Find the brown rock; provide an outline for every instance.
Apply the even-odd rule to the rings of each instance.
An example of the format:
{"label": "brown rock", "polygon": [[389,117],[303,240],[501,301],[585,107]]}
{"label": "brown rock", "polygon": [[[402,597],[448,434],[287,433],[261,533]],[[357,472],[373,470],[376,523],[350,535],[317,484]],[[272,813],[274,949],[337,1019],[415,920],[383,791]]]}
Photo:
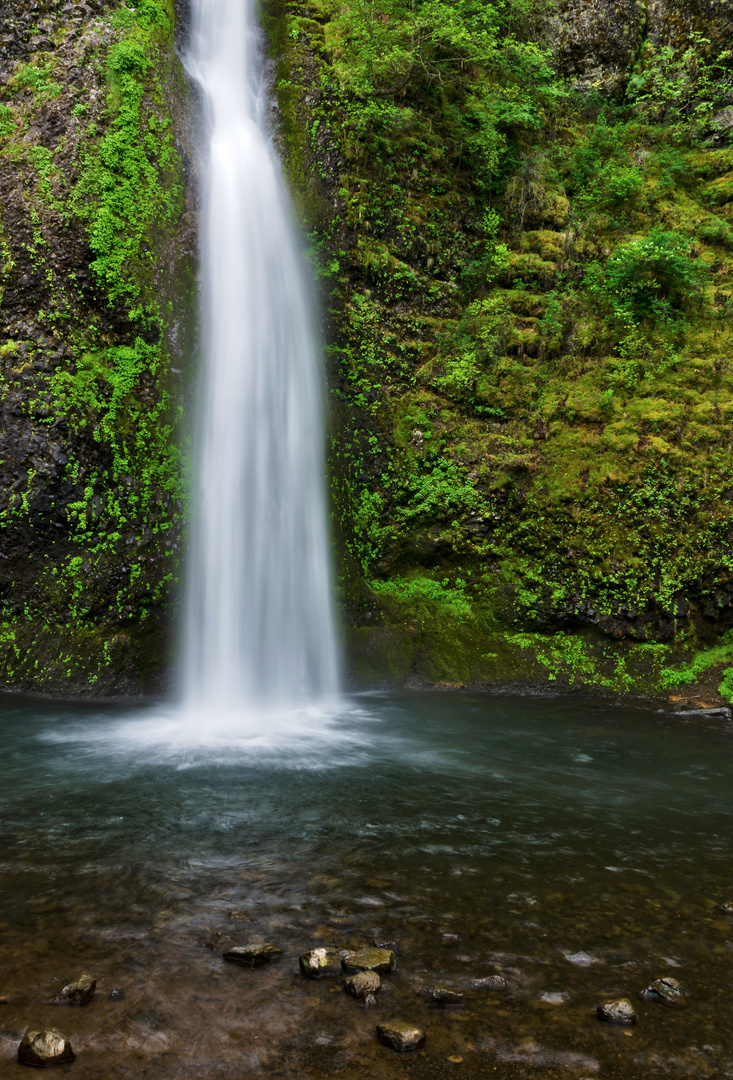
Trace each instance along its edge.
{"label": "brown rock", "polygon": [[425,1032],[414,1025],[398,1020],[378,1024],[377,1029],[378,1038],[382,1044],[398,1052],[403,1052],[416,1049],[424,1043],[426,1037]]}
{"label": "brown rock", "polygon": [[396,958],[393,951],[371,947],[345,953],[342,958],[342,967],[347,974],[355,974],[361,971],[371,970],[384,974],[390,973],[396,969]]}
{"label": "brown rock", "polygon": [[47,1067],[73,1062],[75,1055],[68,1038],[55,1028],[50,1028],[42,1031],[34,1030],[27,1031],[18,1047],[18,1061],[23,1064],[35,1067]]}
{"label": "brown rock", "polygon": [[375,971],[369,970],[365,970],[348,977],[344,981],[344,988],[347,993],[356,998],[366,998],[380,990],[381,986],[381,980],[379,975]]}
{"label": "brown rock", "polygon": [[636,1023],[636,1012],[631,1002],[627,999],[616,999],[600,1003],[596,1010],[598,1018],[603,1021],[615,1024],[627,1026]]}
{"label": "brown rock", "polygon": [[258,942],[247,945],[234,947],[223,953],[223,959],[227,961],[251,968],[256,968],[264,965],[281,956],[283,950],[274,944],[262,942]]}
{"label": "brown rock", "polygon": [[465,1001],[463,992],[441,985],[433,987],[430,991],[430,996],[434,1002],[442,1004],[461,1004]]}
{"label": "brown rock", "polygon": [[96,987],[96,979],[86,974],[81,974],[76,980],[63,987],[56,999],[57,1004],[68,1004],[76,1007],[88,1004],[92,999],[95,993]]}
{"label": "brown rock", "polygon": [[339,950],[322,947],[311,950],[300,957],[299,964],[301,972],[309,978],[335,977],[340,975],[342,970],[341,959],[341,954]]}

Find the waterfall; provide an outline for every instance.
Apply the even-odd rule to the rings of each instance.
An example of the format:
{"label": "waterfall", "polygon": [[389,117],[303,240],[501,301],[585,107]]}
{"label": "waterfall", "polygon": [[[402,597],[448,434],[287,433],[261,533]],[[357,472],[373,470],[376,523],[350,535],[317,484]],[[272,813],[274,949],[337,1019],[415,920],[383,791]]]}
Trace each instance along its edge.
{"label": "waterfall", "polygon": [[230,710],[315,705],[337,698],[338,662],[332,603],[324,482],[322,395],[319,348],[312,317],[314,302],[302,266],[283,177],[267,129],[267,96],[260,38],[251,0],[193,0],[193,32],[187,66],[202,90],[207,126],[201,237],[203,362],[195,453],[195,485],[183,649],[185,705]]}

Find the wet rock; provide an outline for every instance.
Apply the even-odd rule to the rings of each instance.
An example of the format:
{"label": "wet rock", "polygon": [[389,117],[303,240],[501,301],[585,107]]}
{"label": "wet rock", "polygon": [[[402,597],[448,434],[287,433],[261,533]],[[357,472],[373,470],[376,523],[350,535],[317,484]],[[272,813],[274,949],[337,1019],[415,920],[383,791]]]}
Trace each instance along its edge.
{"label": "wet rock", "polygon": [[662,977],[653,981],[650,985],[640,992],[640,999],[647,1001],[660,1001],[671,1008],[685,1008],[687,1004],[687,997],[679,982],[671,977]]}
{"label": "wet rock", "polygon": [[413,1025],[399,1020],[395,1020],[377,1025],[377,1034],[381,1043],[398,1052],[403,1052],[417,1049],[425,1042],[425,1032]]}
{"label": "wet rock", "polygon": [[18,1061],[23,1064],[36,1067],[48,1067],[72,1062],[76,1057],[68,1039],[57,1029],[51,1028],[42,1031],[34,1030],[27,1031],[18,1048]]}
{"label": "wet rock", "polygon": [[445,947],[456,947],[460,941],[459,935],[452,933],[443,933],[441,939],[441,945]]}
{"label": "wet rock", "polygon": [[558,992],[546,991],[540,995],[538,1000],[550,1005],[563,1005],[568,1000],[568,996],[562,992]]}
{"label": "wet rock", "polygon": [[109,1000],[116,1002],[124,1001],[125,997],[125,993],[119,988],[113,988],[109,993]]}
{"label": "wet rock", "polygon": [[341,955],[340,951],[323,947],[311,950],[300,956],[299,963],[301,972],[309,978],[336,977],[342,974]]}
{"label": "wet rock", "polygon": [[472,980],[471,986],[475,989],[498,990],[504,990],[507,986],[507,982],[505,977],[501,975],[497,974]]}
{"label": "wet rock", "polygon": [[216,931],[202,943],[214,952],[223,946],[231,945],[232,946],[241,944],[242,937],[239,935],[224,931]]}
{"label": "wet rock", "polygon": [[230,921],[245,923],[252,923],[254,920],[244,912],[240,910],[234,910],[229,912],[228,917]]}
{"label": "wet rock", "polygon": [[367,994],[364,999],[364,1007],[368,1008],[376,1005],[376,1000],[375,996],[371,994]]}
{"label": "wet rock", "polygon": [[354,975],[347,977],[344,981],[344,990],[353,997],[366,999],[366,998],[375,994],[381,987],[381,980],[379,975],[376,971],[370,970],[363,970]]}
{"label": "wet rock", "polygon": [[362,971],[374,971],[383,974],[391,973],[396,967],[396,959],[394,951],[372,947],[344,953],[342,957],[342,968],[348,974],[355,974]]}
{"label": "wet rock", "polygon": [[597,1015],[600,1020],[615,1024],[627,1026],[636,1023],[636,1014],[633,1004],[627,999],[615,999],[598,1004],[596,1011]]}
{"label": "wet rock", "polygon": [[391,951],[397,954],[400,950],[400,946],[398,942],[394,941],[386,941],[373,938],[372,945],[375,948]]}
{"label": "wet rock", "polygon": [[95,993],[96,987],[96,979],[86,974],[81,974],[76,980],[64,986],[55,999],[57,1004],[68,1004],[76,1007],[88,1004],[92,999]]}
{"label": "wet rock", "polygon": [[274,944],[262,942],[258,942],[247,945],[233,947],[223,953],[223,959],[227,961],[251,968],[257,968],[264,965],[281,956],[283,950]]}
{"label": "wet rock", "polygon": [[728,914],[733,914],[733,900],[722,902],[720,906],[720,910]]}
{"label": "wet rock", "polygon": [[429,991],[431,999],[435,1002],[445,1005],[460,1005],[464,1003],[465,997],[464,993],[446,986],[440,985],[434,987]]}

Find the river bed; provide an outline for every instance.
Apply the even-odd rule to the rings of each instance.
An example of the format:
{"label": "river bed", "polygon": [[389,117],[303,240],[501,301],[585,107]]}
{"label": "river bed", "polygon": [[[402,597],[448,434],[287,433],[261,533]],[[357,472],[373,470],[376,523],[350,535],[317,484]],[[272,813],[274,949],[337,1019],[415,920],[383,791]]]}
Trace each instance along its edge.
{"label": "river bed", "polygon": [[[236,732],[206,722],[181,727],[174,711],[4,700],[0,872],[0,1051],[4,1076],[23,1072],[13,1059],[25,1028],[57,1026],[70,1038],[78,1060],[58,1070],[78,1078],[197,1078],[440,1077],[733,1077],[733,917],[720,906],[733,900],[733,732],[658,713],[586,700],[407,693],[358,697],[326,722],[311,718]],[[398,967],[369,1009],[344,994],[339,980],[308,981],[298,971],[298,955],[315,946],[357,947],[375,939],[399,942]],[[376,1041],[376,1023],[396,1017],[415,1022],[428,1033],[423,1050],[399,1056]],[[271,940],[285,950],[282,959],[255,971],[224,963],[220,955],[229,944]],[[684,1011],[637,999],[643,986],[665,974],[680,980],[690,1000]],[[99,980],[95,999],[80,1009],[50,1003],[62,986],[84,970]],[[598,1022],[595,1005],[612,997],[630,997],[639,1021],[627,1029]],[[462,1007],[436,1007],[425,991],[438,984],[466,991]],[[473,989],[473,981],[502,973],[508,988],[497,992]],[[124,990],[124,1001],[109,1000],[112,988]]]}

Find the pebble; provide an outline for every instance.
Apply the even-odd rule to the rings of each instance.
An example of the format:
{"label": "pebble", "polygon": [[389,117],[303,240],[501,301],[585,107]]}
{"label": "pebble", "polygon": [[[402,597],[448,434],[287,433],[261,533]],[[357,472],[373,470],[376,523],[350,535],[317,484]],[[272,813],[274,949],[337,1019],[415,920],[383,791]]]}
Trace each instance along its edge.
{"label": "pebble", "polygon": [[457,1005],[463,1004],[465,996],[463,992],[444,986],[440,985],[433,987],[430,991],[430,996],[435,1003]]}
{"label": "pebble", "polygon": [[655,980],[647,987],[640,992],[639,997],[646,1001],[660,1001],[671,1008],[685,1008],[687,1004],[687,997],[679,982],[671,977],[662,977]]}
{"label": "pebble", "polygon": [[425,1032],[413,1025],[399,1020],[395,1020],[377,1025],[377,1034],[381,1043],[398,1052],[403,1052],[416,1049],[424,1043],[426,1037]]}
{"label": "pebble", "polygon": [[507,982],[505,977],[501,975],[492,975],[490,976],[473,980],[471,984],[474,989],[502,990],[507,988]]}
{"label": "pebble", "polygon": [[119,988],[113,988],[109,993],[109,1000],[117,1002],[125,1000],[125,995],[124,991]]}
{"label": "pebble", "polygon": [[68,1004],[76,1007],[88,1004],[94,996],[96,988],[96,979],[86,974],[81,974],[77,979],[63,987],[55,1000],[59,1004]]}
{"label": "pebble", "polygon": [[381,986],[381,980],[379,975],[376,971],[370,970],[365,970],[348,977],[344,981],[344,988],[347,993],[357,998],[366,998],[380,990]]}
{"label": "pebble", "polygon": [[729,901],[726,901],[720,904],[720,909],[724,912],[728,914],[733,914],[733,900]]}
{"label": "pebble", "polygon": [[255,921],[243,911],[239,910],[234,910],[229,912],[228,916],[229,920],[236,922],[249,923]]}
{"label": "pebble", "polygon": [[301,972],[309,978],[335,977],[341,975],[342,969],[340,951],[321,947],[309,951],[300,956],[299,963]]}
{"label": "pebble", "polygon": [[445,947],[456,947],[460,941],[459,935],[452,933],[443,933],[441,939],[441,945]]}
{"label": "pebble", "polygon": [[400,946],[398,942],[394,941],[385,941],[376,939],[372,939],[372,946],[375,948],[387,950],[396,953],[400,952]]}
{"label": "pebble", "polygon": [[611,1023],[621,1025],[630,1025],[636,1022],[636,1012],[631,1002],[627,999],[615,999],[598,1004],[596,1011],[599,1019]]}
{"label": "pebble", "polygon": [[258,942],[247,945],[234,947],[223,953],[223,959],[227,961],[251,968],[256,968],[266,964],[282,955],[283,950],[274,944],[262,942]]}
{"label": "pebble", "polygon": [[371,947],[344,953],[342,957],[342,968],[348,974],[355,974],[361,971],[370,970],[385,974],[393,972],[396,967],[396,958],[393,951]]}
{"label": "pebble", "polygon": [[67,1037],[54,1027],[46,1030],[30,1030],[26,1032],[18,1048],[18,1061],[23,1064],[35,1067],[47,1067],[72,1062],[76,1056]]}

